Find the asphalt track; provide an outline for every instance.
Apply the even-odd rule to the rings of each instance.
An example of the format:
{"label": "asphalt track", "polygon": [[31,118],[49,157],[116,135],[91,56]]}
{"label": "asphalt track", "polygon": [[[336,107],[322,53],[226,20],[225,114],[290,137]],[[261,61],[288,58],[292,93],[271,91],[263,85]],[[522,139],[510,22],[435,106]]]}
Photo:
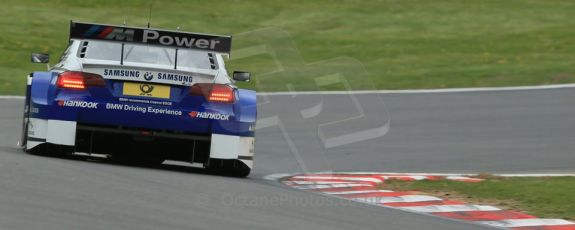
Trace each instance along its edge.
{"label": "asphalt track", "polygon": [[[301,159],[307,171],[345,171],[479,173],[483,172],[506,173],[575,173],[575,88],[556,89],[443,93],[363,95],[355,95],[355,101],[348,95],[321,95],[269,96],[269,102],[260,106],[259,118],[263,119],[276,114],[283,125],[284,133],[276,126],[260,129],[257,141],[258,153],[257,160],[259,172],[291,172],[303,169],[296,159]],[[389,125],[389,132],[378,138],[352,143],[328,149],[318,134],[319,127],[329,138],[385,125],[387,121]],[[317,116],[306,119],[302,118],[300,110],[316,106],[322,103],[322,110]],[[344,119],[358,115],[357,107],[363,108],[363,116],[357,119],[345,121]],[[286,152],[289,142],[293,143],[295,151]],[[342,120],[341,124],[319,125]],[[282,160],[281,164],[277,163],[278,159]]]}
{"label": "asphalt track", "polygon": [[[331,170],[348,171],[463,172],[572,172],[575,161],[572,144],[575,140],[575,89],[555,89],[503,92],[373,95],[268,96],[260,98],[259,116],[263,121],[258,126],[256,169],[251,178],[239,179],[204,174],[202,170],[168,164],[160,168],[138,168],[77,159],[51,158],[24,154],[14,147],[19,135],[21,100],[0,99],[0,229],[433,229],[488,229],[483,227],[427,216],[355,203],[346,203],[341,200],[289,189],[261,178],[269,173]],[[363,131],[376,130],[376,139],[362,140],[374,136]],[[342,136],[355,142],[337,146],[347,140],[336,138]]]}

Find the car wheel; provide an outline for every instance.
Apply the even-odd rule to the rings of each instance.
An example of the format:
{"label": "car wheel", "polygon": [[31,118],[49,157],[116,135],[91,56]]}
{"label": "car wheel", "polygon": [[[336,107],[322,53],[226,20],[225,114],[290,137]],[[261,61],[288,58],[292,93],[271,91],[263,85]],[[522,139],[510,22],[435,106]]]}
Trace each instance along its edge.
{"label": "car wheel", "polygon": [[22,148],[25,152],[26,150],[28,135],[29,115],[29,105],[25,102],[24,108],[22,121],[21,136],[18,146]]}
{"label": "car wheel", "polygon": [[29,104],[25,103],[23,116],[22,123],[22,129],[21,127],[22,132],[21,137],[19,143],[19,147],[21,147],[24,152],[35,155],[47,155],[48,149],[48,144],[46,143],[38,145],[31,149],[28,149],[27,144],[28,136],[28,132],[30,124],[30,109]]}
{"label": "car wheel", "polygon": [[239,177],[246,177],[250,174],[251,170],[249,167],[239,160],[231,159],[210,159],[208,163],[204,167],[211,173],[228,176]]}

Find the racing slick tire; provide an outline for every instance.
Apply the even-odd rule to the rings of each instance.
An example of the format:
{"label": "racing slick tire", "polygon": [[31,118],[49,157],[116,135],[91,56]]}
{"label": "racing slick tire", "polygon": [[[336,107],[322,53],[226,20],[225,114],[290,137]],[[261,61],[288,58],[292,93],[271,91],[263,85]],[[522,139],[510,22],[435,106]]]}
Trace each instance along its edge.
{"label": "racing slick tire", "polygon": [[210,173],[228,176],[237,177],[246,177],[250,174],[251,170],[249,167],[239,160],[231,159],[215,159],[211,158],[205,167]]}
{"label": "racing slick tire", "polygon": [[22,121],[21,134],[20,140],[18,143],[18,147],[22,148],[25,152],[26,150],[28,136],[28,132],[29,114],[29,106],[25,101],[24,106],[24,108]]}
{"label": "racing slick tire", "polygon": [[25,102],[22,122],[22,126],[21,131],[22,129],[21,137],[19,143],[18,142],[20,149],[21,147],[24,152],[34,155],[43,155],[45,156],[52,155],[50,151],[51,150],[57,150],[57,146],[50,148],[49,144],[46,143],[38,145],[35,147],[31,149],[27,149],[28,137],[28,133],[30,122],[29,123],[30,111],[30,105]]}

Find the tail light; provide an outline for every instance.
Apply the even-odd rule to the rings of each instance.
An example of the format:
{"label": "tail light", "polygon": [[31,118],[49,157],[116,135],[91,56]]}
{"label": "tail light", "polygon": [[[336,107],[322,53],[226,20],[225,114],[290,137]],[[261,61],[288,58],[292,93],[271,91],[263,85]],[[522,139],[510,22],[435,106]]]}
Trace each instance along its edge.
{"label": "tail light", "polygon": [[90,86],[105,86],[105,81],[100,75],[89,73],[73,71],[67,71],[69,72],[64,72],[59,75],[56,85],[58,88],[83,90]]}
{"label": "tail light", "polygon": [[235,101],[234,90],[231,86],[223,84],[200,83],[193,85],[190,91],[190,95],[201,95],[205,97],[207,101],[213,102],[226,103],[232,103]]}
{"label": "tail light", "polygon": [[208,101],[215,102],[231,103],[234,102],[234,92],[233,88],[227,85],[215,84],[212,87],[212,88],[208,97]]}

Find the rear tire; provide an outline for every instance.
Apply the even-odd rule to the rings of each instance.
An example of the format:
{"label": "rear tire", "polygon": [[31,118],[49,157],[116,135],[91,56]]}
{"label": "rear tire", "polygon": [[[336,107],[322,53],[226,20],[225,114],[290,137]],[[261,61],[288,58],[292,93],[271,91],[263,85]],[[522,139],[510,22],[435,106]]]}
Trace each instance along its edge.
{"label": "rear tire", "polygon": [[48,152],[48,148],[47,143],[42,144],[38,145],[37,146],[31,149],[27,149],[26,145],[24,148],[24,150],[25,152],[32,155],[44,156],[48,155],[47,152]]}
{"label": "rear tire", "polygon": [[72,155],[74,151],[73,147],[69,146],[59,145],[47,143],[43,143],[38,145],[31,149],[26,149],[25,147],[24,151],[30,154],[34,155],[50,157],[67,157]]}
{"label": "rear tire", "polygon": [[33,155],[46,156],[58,156],[73,153],[73,147],[67,146],[44,143],[38,145],[31,149],[28,149],[28,133],[30,122],[30,104],[25,103],[22,122],[22,132],[21,137],[19,143],[19,147],[25,152]]}
{"label": "rear tire", "polygon": [[29,106],[25,101],[24,106],[24,108],[22,121],[21,136],[20,140],[18,144],[24,151],[26,151],[28,135],[29,115]]}
{"label": "rear tire", "polygon": [[31,149],[28,149],[27,143],[28,137],[29,124],[30,110],[29,104],[25,103],[24,108],[22,123],[22,132],[21,137],[19,143],[19,147],[25,152],[34,155],[48,155],[49,144],[45,143],[38,145]]}
{"label": "rear tire", "polygon": [[239,160],[231,159],[215,159],[211,158],[205,166],[206,169],[211,173],[228,176],[237,177],[246,177],[250,174],[251,170],[249,167]]}

